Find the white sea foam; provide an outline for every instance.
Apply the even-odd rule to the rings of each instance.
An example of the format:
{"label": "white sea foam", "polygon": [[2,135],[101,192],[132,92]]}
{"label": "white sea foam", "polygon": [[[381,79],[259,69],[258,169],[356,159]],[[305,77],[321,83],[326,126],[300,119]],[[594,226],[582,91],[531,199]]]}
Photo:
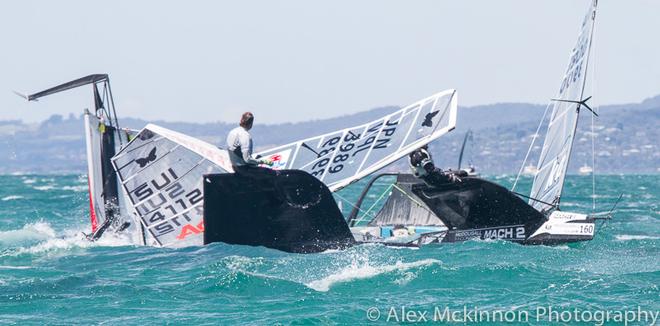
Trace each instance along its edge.
{"label": "white sea foam", "polygon": [[639,235],[627,235],[623,234],[625,235],[616,235],[616,240],[621,241],[641,240],[653,240],[660,239],[660,237],[655,236]]}
{"label": "white sea foam", "polygon": [[20,270],[32,268],[29,266],[16,266],[4,265],[0,265],[0,270],[4,269],[9,270]]}
{"label": "white sea foam", "polygon": [[[395,271],[407,271],[411,269],[442,263],[441,261],[433,259],[425,259],[416,262],[404,263],[399,261],[392,265],[376,266],[372,266],[368,263],[362,264],[355,262],[348,266],[332,274],[321,279],[312,281],[305,284],[308,287],[316,291],[325,292],[329,290],[332,286],[336,284],[349,282],[355,280],[371,278],[385,273],[389,273]],[[406,276],[404,273],[404,278],[412,279],[410,275]]]}
{"label": "white sea foam", "polygon": [[7,201],[21,199],[25,197],[18,195],[11,195],[9,196],[4,197],[0,200],[5,201]]}
{"label": "white sea foam", "polygon": [[23,228],[16,230],[0,231],[0,245],[19,245],[28,242],[41,241],[55,237],[55,232],[48,223],[42,222],[37,222],[24,225]]}
{"label": "white sea foam", "polygon": [[69,250],[77,248],[86,248],[98,246],[112,247],[132,245],[132,244],[128,238],[118,235],[106,234],[98,240],[93,242],[86,239],[81,230],[70,230],[65,232],[65,235],[49,239],[32,246],[20,249],[18,253],[28,253],[33,254],[61,250]]}
{"label": "white sea foam", "polygon": [[83,192],[88,190],[88,186],[85,184],[86,185],[70,186],[64,186],[59,189],[64,190],[65,190],[77,192]]}
{"label": "white sea foam", "polygon": [[124,236],[109,234],[94,242],[87,240],[83,233],[83,227],[57,232],[47,222],[37,222],[28,224],[17,230],[0,231],[0,245],[15,248],[10,250],[11,255],[25,254],[26,253],[31,254],[47,252],[55,250],[66,250],[76,248],[85,248],[95,246],[121,246],[132,245],[131,240]]}
{"label": "white sea foam", "polygon": [[46,191],[54,189],[56,187],[53,185],[45,185],[43,186],[37,186],[33,187],[33,189],[42,191]]}

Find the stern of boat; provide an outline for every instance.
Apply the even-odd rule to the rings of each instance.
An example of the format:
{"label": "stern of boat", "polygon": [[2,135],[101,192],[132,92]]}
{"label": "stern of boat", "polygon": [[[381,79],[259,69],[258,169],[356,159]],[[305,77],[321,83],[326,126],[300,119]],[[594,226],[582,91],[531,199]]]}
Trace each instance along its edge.
{"label": "stern of boat", "polygon": [[547,221],[543,224],[526,239],[525,243],[530,244],[552,244],[592,240],[595,233],[595,225],[594,220],[587,215],[583,214],[560,211],[555,211],[550,214]]}

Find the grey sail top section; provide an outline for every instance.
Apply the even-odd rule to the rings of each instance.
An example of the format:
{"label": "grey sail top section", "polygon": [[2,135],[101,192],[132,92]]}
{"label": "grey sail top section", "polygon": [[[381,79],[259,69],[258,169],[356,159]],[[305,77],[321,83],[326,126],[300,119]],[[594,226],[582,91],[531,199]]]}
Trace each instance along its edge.
{"label": "grey sail top section", "polygon": [[155,125],[149,124],[126,146],[114,156],[112,160],[121,184],[127,195],[131,211],[138,219],[154,243],[149,244],[159,246],[177,247],[203,244],[203,174],[232,172],[227,151],[219,149],[212,145],[199,140]]}
{"label": "grey sail top section", "polygon": [[412,192],[411,188],[413,184],[418,183],[420,180],[409,174],[401,174],[397,176],[396,182],[390,189],[391,192],[387,200],[379,212],[377,213],[375,218],[368,223],[369,226],[402,225],[429,226],[444,226],[444,224],[428,207],[419,197]]}
{"label": "grey sail top section", "polygon": [[577,125],[581,104],[575,102],[582,101],[584,87],[586,79],[587,67],[595,18],[597,1],[594,0],[591,5],[582,23],[577,43],[571,52],[567,69],[562,81],[557,98],[554,102],[552,112],[543,146],[537,167],[538,171],[533,181],[529,204],[539,211],[543,212],[553,208],[559,203]]}

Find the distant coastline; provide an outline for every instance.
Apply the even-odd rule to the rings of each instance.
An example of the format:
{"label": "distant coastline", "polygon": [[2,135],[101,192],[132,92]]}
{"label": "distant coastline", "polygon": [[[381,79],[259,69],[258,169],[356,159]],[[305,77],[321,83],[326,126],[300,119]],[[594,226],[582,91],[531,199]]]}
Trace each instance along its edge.
{"label": "distant coastline", "polygon": [[[515,103],[504,103],[480,106],[459,108],[457,128],[431,145],[431,151],[437,164],[444,168],[456,168],[458,156],[465,131],[470,129],[474,132],[473,142],[467,146],[464,162],[472,162],[480,172],[490,175],[517,173],[546,105]],[[70,115],[66,117],[54,115],[40,123],[24,123],[19,120],[0,121],[0,174],[25,173],[43,174],[86,173],[86,163],[82,116]],[[658,139],[660,139],[660,95],[635,104],[602,106],[594,127],[596,139],[596,174],[632,173],[637,174],[660,174],[660,151]],[[296,123],[257,125],[252,132],[258,150],[348,126],[366,122],[398,109],[396,107],[383,107],[335,118]],[[191,123],[152,121],[157,124],[194,136],[216,145],[222,146],[227,133],[234,125],[222,122],[208,123]],[[568,174],[577,174],[580,167],[586,164],[591,166],[591,117],[586,113],[581,116]],[[123,118],[120,122],[123,127],[139,129],[148,122],[134,118]],[[541,137],[530,155],[533,163],[539,154],[543,139]],[[405,162],[396,162],[390,169],[408,171]],[[541,128],[541,136],[545,133],[545,128]]]}

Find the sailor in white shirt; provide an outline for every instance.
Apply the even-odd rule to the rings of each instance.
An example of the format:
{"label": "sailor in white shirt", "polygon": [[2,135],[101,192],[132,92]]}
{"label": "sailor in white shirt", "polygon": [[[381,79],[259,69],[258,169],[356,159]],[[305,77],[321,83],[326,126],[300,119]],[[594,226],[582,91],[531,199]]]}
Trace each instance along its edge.
{"label": "sailor in white shirt", "polygon": [[249,130],[253,127],[254,117],[251,112],[245,112],[242,116],[239,126],[230,131],[227,137],[227,143],[230,159],[235,171],[237,168],[250,166],[255,167],[261,164],[271,165],[269,160],[261,160],[252,158],[253,148],[253,142]]}

